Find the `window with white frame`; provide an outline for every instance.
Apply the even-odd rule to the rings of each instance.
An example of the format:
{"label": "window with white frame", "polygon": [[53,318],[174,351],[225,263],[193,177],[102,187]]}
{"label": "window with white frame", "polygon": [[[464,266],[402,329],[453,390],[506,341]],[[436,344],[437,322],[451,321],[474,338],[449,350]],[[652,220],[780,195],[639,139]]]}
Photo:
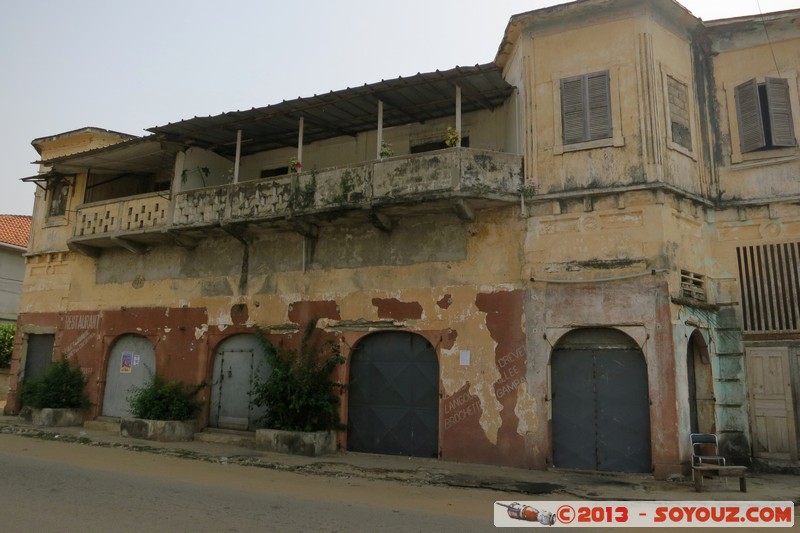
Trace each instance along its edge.
{"label": "window with white frame", "polygon": [[567,145],[603,139],[612,138],[612,125],[610,85],[608,70],[566,78],[560,80],[562,127],[563,144]]}
{"label": "window with white frame", "polygon": [[790,99],[789,82],[784,78],[768,78],[762,82],[752,79],[735,87],[734,94],[739,134],[740,149],[742,153],[796,146]]}

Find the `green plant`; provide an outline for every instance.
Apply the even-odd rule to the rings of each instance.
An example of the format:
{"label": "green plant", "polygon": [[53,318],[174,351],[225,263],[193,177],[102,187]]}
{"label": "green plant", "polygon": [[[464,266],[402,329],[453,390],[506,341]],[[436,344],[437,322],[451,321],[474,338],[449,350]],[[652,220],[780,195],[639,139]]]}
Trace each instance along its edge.
{"label": "green plant", "polygon": [[296,157],[292,157],[290,160],[288,167],[290,173],[299,173],[302,169],[302,165],[300,161]]}
{"label": "green plant", "polygon": [[335,342],[324,338],[316,328],[317,320],[313,319],[306,325],[299,349],[290,349],[269,343],[259,330],[258,335],[265,350],[271,373],[265,381],[253,384],[252,399],[256,405],[267,407],[268,411],[261,421],[267,428],[296,431],[322,431],[340,428],[339,408],[340,400],[339,393],[346,386],[331,379],[331,374],[337,366],[343,364],[345,360]]}
{"label": "green plant", "polygon": [[140,387],[134,386],[130,388],[128,397],[129,409],[133,417],[154,420],[189,420],[195,418],[201,407],[201,402],[195,398],[197,394],[206,384],[191,385],[178,381],[168,381],[155,373],[146,384]]}
{"label": "green plant", "polygon": [[288,203],[290,210],[310,208],[314,203],[314,199],[317,185],[316,180],[316,171],[312,169],[311,178],[305,185],[293,184]]}
{"label": "green plant", "polygon": [[0,324],[0,368],[8,368],[10,365],[13,349],[14,340],[16,329],[16,324]]}
{"label": "green plant", "polygon": [[333,199],[337,203],[343,203],[348,201],[351,192],[353,192],[355,188],[354,179],[350,170],[344,170],[340,176],[339,187],[339,194]]}
{"label": "green plant", "polygon": [[459,143],[460,139],[460,134],[456,129],[452,127],[448,127],[446,131],[444,142],[446,146],[450,147],[454,147]]}
{"label": "green plant", "polygon": [[380,158],[385,158],[393,156],[394,154],[391,144],[384,140],[381,140],[381,147],[379,152]]}
{"label": "green plant", "polygon": [[50,366],[41,378],[23,383],[21,389],[21,400],[23,405],[36,409],[47,408],[86,408],[91,404],[84,390],[85,379],[80,367],[71,365],[67,359],[61,359]]}

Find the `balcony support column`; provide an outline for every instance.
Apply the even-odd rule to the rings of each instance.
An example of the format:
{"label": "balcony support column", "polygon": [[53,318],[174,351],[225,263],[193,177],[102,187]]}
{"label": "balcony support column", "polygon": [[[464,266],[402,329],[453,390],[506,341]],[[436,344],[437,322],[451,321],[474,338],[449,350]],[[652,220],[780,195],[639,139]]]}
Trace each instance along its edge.
{"label": "balcony support column", "polygon": [[302,163],[303,149],[304,125],[304,117],[301,116],[299,120],[298,142],[297,153],[297,160]]}
{"label": "balcony support column", "polygon": [[458,141],[455,145],[461,147],[462,127],[462,100],[461,89],[460,85],[456,85],[456,95],[455,99],[456,103],[455,118],[455,128],[458,134]]}
{"label": "balcony support column", "polygon": [[242,133],[241,129],[238,129],[236,137],[236,146],[234,167],[233,182],[234,184],[238,183],[240,164],[241,151]]}
{"label": "balcony support column", "polygon": [[378,107],[377,130],[377,138],[376,159],[381,159],[381,151],[383,140],[383,102],[380,100],[378,100]]}

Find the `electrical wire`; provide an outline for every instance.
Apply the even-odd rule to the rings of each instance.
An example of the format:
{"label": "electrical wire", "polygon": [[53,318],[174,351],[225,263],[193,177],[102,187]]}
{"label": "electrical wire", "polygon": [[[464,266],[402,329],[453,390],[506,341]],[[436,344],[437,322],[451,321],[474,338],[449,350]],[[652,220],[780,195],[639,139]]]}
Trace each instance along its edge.
{"label": "electrical wire", "polygon": [[760,0],[756,0],[757,5],[767,40],[773,60],[777,73],[778,77],[781,77],[781,73],[779,68],[774,50],[768,31],[765,19],[760,4]]}

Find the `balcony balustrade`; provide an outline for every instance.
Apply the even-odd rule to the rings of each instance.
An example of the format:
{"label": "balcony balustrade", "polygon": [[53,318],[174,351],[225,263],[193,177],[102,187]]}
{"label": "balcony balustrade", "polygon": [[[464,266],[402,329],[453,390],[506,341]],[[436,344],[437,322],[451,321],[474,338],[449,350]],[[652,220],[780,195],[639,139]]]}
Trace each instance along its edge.
{"label": "balcony balustrade", "polygon": [[522,157],[513,154],[466,148],[452,148],[442,150],[280,176],[183,191],[173,195],[171,207],[164,192],[80,205],[71,243],[93,247],[122,246],[129,248],[131,242],[149,243],[192,230],[238,224],[279,222],[291,218],[313,217],[346,211],[384,209],[406,206],[445,205],[449,202],[474,201],[474,208],[515,203],[522,191]]}

